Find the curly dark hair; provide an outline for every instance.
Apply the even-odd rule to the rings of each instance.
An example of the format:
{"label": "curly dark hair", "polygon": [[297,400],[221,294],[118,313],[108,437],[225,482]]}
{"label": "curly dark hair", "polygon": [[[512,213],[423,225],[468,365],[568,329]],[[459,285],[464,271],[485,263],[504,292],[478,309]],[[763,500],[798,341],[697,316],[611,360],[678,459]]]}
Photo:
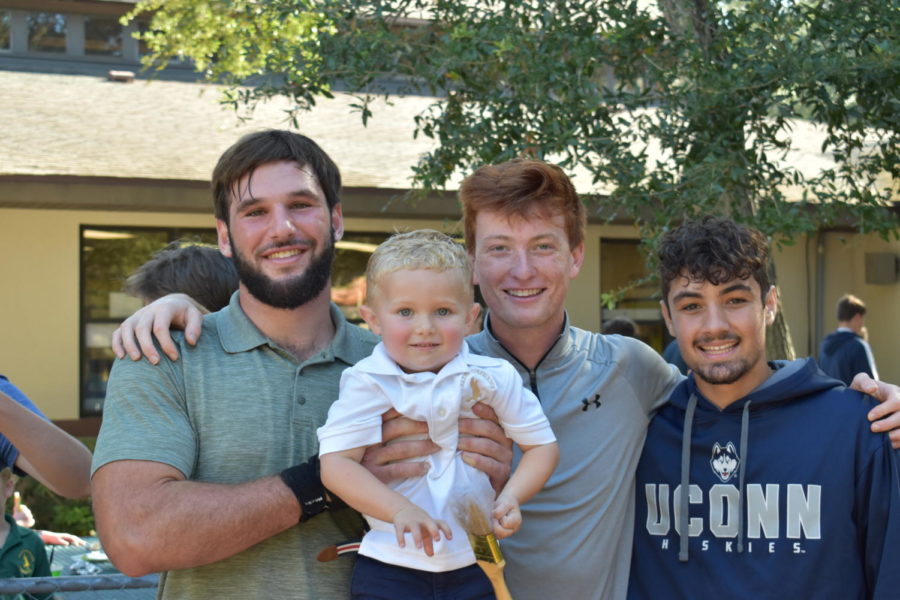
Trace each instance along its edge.
{"label": "curly dark hair", "polygon": [[671,282],[677,278],[687,276],[694,282],[707,281],[714,286],[736,279],[745,279],[752,277],[758,282],[763,301],[770,286],[768,272],[769,245],[765,237],[760,231],[736,223],[727,217],[706,216],[700,219],[686,221],[681,226],[666,233],[662,239],[657,253],[663,298],[668,307],[668,294]]}

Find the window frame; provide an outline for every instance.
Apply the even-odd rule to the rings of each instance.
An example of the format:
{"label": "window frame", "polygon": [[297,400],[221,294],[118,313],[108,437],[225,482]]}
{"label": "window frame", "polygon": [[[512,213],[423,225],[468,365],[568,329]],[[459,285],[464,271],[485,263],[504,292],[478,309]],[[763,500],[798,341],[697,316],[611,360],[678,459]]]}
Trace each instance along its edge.
{"label": "window frame", "polygon": [[[120,61],[124,60],[126,40],[127,36],[126,27],[120,24],[117,18],[107,15],[90,15],[83,15],[82,25],[83,29],[84,56],[89,58]],[[93,52],[89,51],[88,25],[91,20],[96,21],[109,21],[118,27],[119,37],[118,54],[112,53]]]}
{"label": "window frame", "polygon": [[[69,55],[70,35],[71,35],[69,22],[71,13],[61,12],[50,10],[38,10],[27,10],[24,15],[25,23],[25,27],[24,31],[26,36],[25,43],[27,54],[49,58]],[[63,42],[61,50],[49,50],[36,48],[32,47],[32,42],[31,29],[29,25],[30,17],[44,14],[49,15],[57,15],[62,17],[64,26],[62,38]],[[12,48],[12,36],[10,42]]]}
{"label": "window frame", "polygon": [[[642,296],[626,298],[614,309],[608,309],[602,302],[598,305],[601,326],[610,319],[621,316],[631,318],[638,327],[638,338],[652,347],[660,353],[672,338],[668,332],[658,305],[658,298],[659,292],[657,288],[650,296]],[[609,236],[599,238],[599,245],[600,255],[598,265],[601,270],[599,280],[598,298],[601,293],[611,291],[612,288],[607,289],[612,282],[605,278],[603,271],[606,260],[602,254],[614,248],[623,248],[628,247],[640,253],[640,239]],[[644,261],[643,270],[645,274],[650,274]]]}
{"label": "window frame", "polygon": [[102,407],[98,410],[89,410],[86,405],[89,398],[87,393],[88,365],[87,331],[89,324],[116,324],[121,322],[121,318],[88,318],[88,310],[86,301],[87,293],[86,254],[84,250],[85,242],[85,231],[90,230],[99,231],[139,233],[165,233],[167,243],[178,240],[217,232],[214,227],[192,227],[112,225],[94,225],[81,223],[79,227],[78,243],[79,265],[79,286],[78,296],[79,318],[78,371],[79,392],[78,397],[79,418],[102,417]]}

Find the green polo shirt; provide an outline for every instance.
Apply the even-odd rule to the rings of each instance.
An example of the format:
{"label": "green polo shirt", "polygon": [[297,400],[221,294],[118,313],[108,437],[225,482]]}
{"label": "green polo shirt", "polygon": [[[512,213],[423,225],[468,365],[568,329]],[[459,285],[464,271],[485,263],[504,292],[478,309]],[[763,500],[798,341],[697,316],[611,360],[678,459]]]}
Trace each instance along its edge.
{"label": "green polo shirt", "polygon": [[[373,334],[348,323],[334,304],[330,309],[336,333],[329,347],[301,363],[262,334],[243,312],[236,292],[227,308],[204,317],[202,334],[196,346],[187,345],[180,333],[174,335],[181,359],[172,363],[160,352],[161,362],[157,367],[146,361],[119,360],[114,365],[108,385],[103,422],[94,454],[93,471],[112,461],[128,459],[162,462],[180,470],[188,480],[234,484],[274,474],[289,466],[303,462],[318,451],[316,429],[325,423],[329,407],[338,397],[341,371],[368,355],[378,340]],[[348,597],[351,561],[342,559],[320,564],[314,557],[322,548],[343,538],[331,519],[320,517],[292,528],[224,561],[197,568],[168,572],[160,579],[160,598],[282,598],[311,599]]]}

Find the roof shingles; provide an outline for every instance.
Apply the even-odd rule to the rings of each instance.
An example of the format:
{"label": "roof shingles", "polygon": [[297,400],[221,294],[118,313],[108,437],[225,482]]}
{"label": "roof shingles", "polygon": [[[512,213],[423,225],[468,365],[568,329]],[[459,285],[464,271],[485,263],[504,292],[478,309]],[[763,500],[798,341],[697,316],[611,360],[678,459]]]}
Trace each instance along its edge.
{"label": "roof shingles", "polygon": [[[0,86],[5,100],[0,104],[0,122],[4,123],[4,142],[0,147],[0,175],[62,175],[207,181],[218,156],[242,134],[267,127],[288,128],[285,101],[277,100],[260,105],[249,121],[241,122],[232,110],[219,104],[221,88],[213,85],[159,80],[137,80],[133,83],[119,83],[88,76],[0,71]],[[409,187],[411,167],[433,144],[425,138],[412,139],[412,115],[424,110],[434,99],[418,97],[393,98],[391,104],[379,102],[366,128],[357,113],[351,112],[352,96],[338,93],[333,100],[322,99],[313,110],[300,116],[300,131],[316,140],[340,166],[346,186],[403,189]]]}

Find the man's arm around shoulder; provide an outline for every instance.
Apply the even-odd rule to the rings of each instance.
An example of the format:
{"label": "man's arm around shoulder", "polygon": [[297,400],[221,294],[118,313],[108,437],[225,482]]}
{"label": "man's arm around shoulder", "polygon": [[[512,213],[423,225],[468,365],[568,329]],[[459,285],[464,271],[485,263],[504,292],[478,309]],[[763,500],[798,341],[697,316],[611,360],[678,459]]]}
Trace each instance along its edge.
{"label": "man's arm around shoulder", "polygon": [[95,519],[103,547],[116,567],[125,574],[134,577],[160,571],[189,568],[217,562],[234,555],[297,524],[302,513],[296,497],[277,475],[233,485],[188,481],[178,469],[159,462],[131,460],[120,460],[105,464],[95,472],[92,481]]}
{"label": "man's arm around shoulder", "polygon": [[624,367],[628,380],[633,387],[645,413],[650,417],[667,402],[673,390],[684,378],[676,366],[666,362],[654,349],[636,338],[623,337],[618,340],[617,358]]}

